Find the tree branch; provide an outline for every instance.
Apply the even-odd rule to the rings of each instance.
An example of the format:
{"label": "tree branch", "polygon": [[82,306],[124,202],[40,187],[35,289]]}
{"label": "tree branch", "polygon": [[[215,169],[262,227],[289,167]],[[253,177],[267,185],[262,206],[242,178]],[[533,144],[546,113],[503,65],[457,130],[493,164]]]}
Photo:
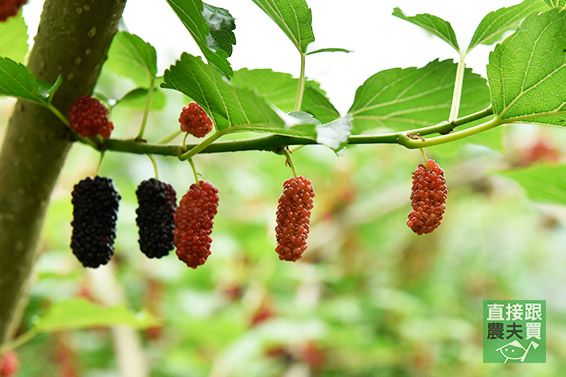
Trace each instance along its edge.
{"label": "tree branch", "polygon": [[[172,145],[152,144],[135,140],[106,139],[98,145],[97,149],[138,154],[152,154],[177,157],[181,159],[187,159],[198,153],[220,153],[255,150],[264,151],[276,151],[284,146],[297,145],[308,145],[317,144],[316,140],[310,138],[279,135],[272,135],[248,139],[222,142],[211,142],[226,134],[225,130],[211,136],[199,144],[187,144],[184,149],[181,145]],[[419,141],[412,140],[411,136],[423,136],[433,134],[446,134],[429,140],[436,140],[435,145],[440,143],[444,140],[448,141],[463,137],[463,134],[450,133],[454,128],[488,116],[493,114],[492,108],[487,109],[457,119],[453,122],[442,122],[436,125],[410,130],[393,133],[374,135],[353,135],[348,138],[348,145],[363,144],[399,144],[409,148],[415,148],[427,146],[418,144]],[[467,131],[466,136],[471,132],[465,130],[460,132]]]}
{"label": "tree branch", "polygon": [[[5,342],[12,335],[27,301],[27,287],[36,256],[36,248],[50,196],[73,139],[73,134],[63,122],[47,109],[36,104],[18,100],[7,128],[0,155],[0,343]],[[34,46],[29,59],[28,67],[37,79],[53,83],[60,74],[64,80],[53,98],[53,106],[64,115],[72,102],[78,95],[91,94],[105,59],[112,38],[116,31],[126,0],[46,0]]]}

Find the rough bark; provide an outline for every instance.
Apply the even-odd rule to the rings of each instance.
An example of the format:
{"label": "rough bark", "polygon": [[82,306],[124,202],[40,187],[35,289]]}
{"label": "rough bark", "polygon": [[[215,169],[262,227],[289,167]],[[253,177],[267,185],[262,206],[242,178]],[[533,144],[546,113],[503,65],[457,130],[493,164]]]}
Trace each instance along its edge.
{"label": "rough bark", "polygon": [[[0,157],[0,344],[11,336],[27,301],[27,287],[36,257],[36,250],[50,196],[71,144],[71,134],[64,124],[43,107],[23,101],[18,101],[7,128]],[[34,46],[30,56],[28,68],[38,79],[53,82],[61,74],[63,82],[53,99],[53,103],[64,115],[76,96],[92,92],[127,0],[46,0]]]}

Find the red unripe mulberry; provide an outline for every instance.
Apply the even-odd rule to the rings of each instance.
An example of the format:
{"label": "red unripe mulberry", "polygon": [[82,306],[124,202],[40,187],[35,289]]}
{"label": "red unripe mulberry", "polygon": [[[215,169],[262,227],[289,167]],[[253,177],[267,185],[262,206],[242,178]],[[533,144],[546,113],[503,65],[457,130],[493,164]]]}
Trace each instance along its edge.
{"label": "red unripe mulberry", "polygon": [[408,216],[407,224],[413,231],[419,235],[431,232],[440,225],[445,209],[445,205],[447,194],[446,181],[444,177],[444,172],[434,160],[428,159],[428,169],[421,163],[412,174],[413,183],[411,196],[412,206],[413,209]]}
{"label": "red unripe mulberry", "polygon": [[109,111],[98,99],[87,96],[79,96],[74,101],[70,107],[68,113],[70,125],[71,129],[81,136],[86,137],[100,135],[104,138],[109,138],[111,132],[114,128],[113,123],[108,120]]}
{"label": "red unripe mulberry", "polygon": [[11,377],[15,376],[19,368],[19,362],[16,353],[12,351],[6,351],[0,358],[0,377]]}
{"label": "red unripe mulberry", "polygon": [[22,5],[26,4],[28,0],[2,0],[0,3],[0,22],[6,21],[10,17],[17,15],[18,12]]}
{"label": "red unripe mulberry", "polygon": [[302,254],[307,249],[307,240],[309,229],[310,216],[313,205],[314,192],[310,179],[301,176],[288,179],[284,184],[284,191],[279,200],[277,212],[277,225],[275,229],[276,233],[277,243],[276,251],[279,255],[280,260],[295,261],[301,258]]}
{"label": "red unripe mulberry", "polygon": [[213,127],[212,121],[202,107],[195,102],[191,102],[188,106],[183,107],[182,111],[179,118],[180,127],[183,132],[188,132],[192,135],[198,138],[203,137],[211,131]]}
{"label": "red unripe mulberry", "polygon": [[179,259],[186,263],[190,268],[195,268],[204,263],[210,254],[210,245],[212,241],[210,236],[213,226],[213,219],[216,213],[219,199],[218,190],[210,182],[200,181],[200,188],[193,184],[181,200],[175,214],[175,220],[174,243],[177,249],[176,253]]}

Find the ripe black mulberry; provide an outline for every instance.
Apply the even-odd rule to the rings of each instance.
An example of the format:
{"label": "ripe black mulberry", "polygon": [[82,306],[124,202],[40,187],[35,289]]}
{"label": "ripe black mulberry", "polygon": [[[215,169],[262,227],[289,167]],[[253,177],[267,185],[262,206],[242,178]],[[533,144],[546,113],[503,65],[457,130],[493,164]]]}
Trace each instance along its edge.
{"label": "ripe black mulberry", "polygon": [[177,249],[176,253],[179,259],[186,263],[188,267],[195,268],[204,263],[210,254],[210,247],[212,240],[210,236],[213,226],[213,220],[217,210],[219,198],[217,188],[210,183],[205,181],[200,181],[198,188],[195,183],[191,185],[189,190],[182,198],[175,214],[174,243]]}
{"label": "ripe black mulberry", "polygon": [[280,260],[295,261],[301,258],[302,254],[307,249],[307,241],[309,230],[310,216],[313,205],[314,192],[311,180],[302,176],[289,178],[284,184],[284,191],[279,200],[277,212],[277,225],[275,229],[276,233],[277,243],[276,251],[279,255]]}
{"label": "ripe black mulberry", "polygon": [[212,130],[213,126],[212,121],[206,112],[196,102],[192,102],[187,106],[183,107],[182,111],[179,118],[180,127],[183,132],[188,132],[192,135],[198,138],[204,137],[206,135]]}
{"label": "ripe black mulberry", "polygon": [[413,209],[408,216],[407,224],[413,231],[419,235],[426,233],[430,233],[440,225],[445,209],[445,205],[447,194],[446,181],[444,177],[444,172],[434,160],[428,159],[428,169],[421,163],[412,174],[413,183],[411,196],[412,206]]}
{"label": "ripe black mulberry", "polygon": [[136,222],[139,229],[139,241],[140,249],[148,258],[160,258],[169,254],[169,251],[174,248],[174,216],[177,205],[176,198],[176,193],[172,186],[164,182],[151,178],[140,183],[136,191],[138,202],[137,215]]}
{"label": "ripe black mulberry", "polygon": [[109,111],[98,99],[87,96],[80,96],[75,99],[68,112],[70,126],[78,135],[85,137],[100,135],[104,138],[109,138],[112,130],[114,129],[113,123],[108,120]]}
{"label": "ripe black mulberry", "polygon": [[74,186],[72,194],[73,213],[71,247],[73,253],[84,266],[93,268],[109,263],[114,251],[114,241],[116,233],[116,222],[120,196],[114,187],[111,179],[97,176],[93,179],[89,177],[82,180]]}

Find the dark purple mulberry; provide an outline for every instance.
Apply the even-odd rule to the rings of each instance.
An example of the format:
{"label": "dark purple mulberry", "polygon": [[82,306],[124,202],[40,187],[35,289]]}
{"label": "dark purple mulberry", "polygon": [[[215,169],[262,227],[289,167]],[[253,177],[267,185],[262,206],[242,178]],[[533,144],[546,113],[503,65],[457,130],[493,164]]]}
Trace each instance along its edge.
{"label": "dark purple mulberry", "polygon": [[72,194],[73,213],[71,247],[73,253],[84,266],[94,268],[108,263],[113,255],[116,223],[120,196],[114,187],[111,179],[97,176],[93,179],[89,177],[82,180],[74,186]]}
{"label": "dark purple mulberry", "polygon": [[160,258],[169,254],[169,251],[174,248],[174,216],[177,205],[175,191],[172,186],[168,184],[152,178],[140,183],[136,191],[138,202],[137,215],[136,222],[139,229],[139,241],[140,249],[148,258]]}

